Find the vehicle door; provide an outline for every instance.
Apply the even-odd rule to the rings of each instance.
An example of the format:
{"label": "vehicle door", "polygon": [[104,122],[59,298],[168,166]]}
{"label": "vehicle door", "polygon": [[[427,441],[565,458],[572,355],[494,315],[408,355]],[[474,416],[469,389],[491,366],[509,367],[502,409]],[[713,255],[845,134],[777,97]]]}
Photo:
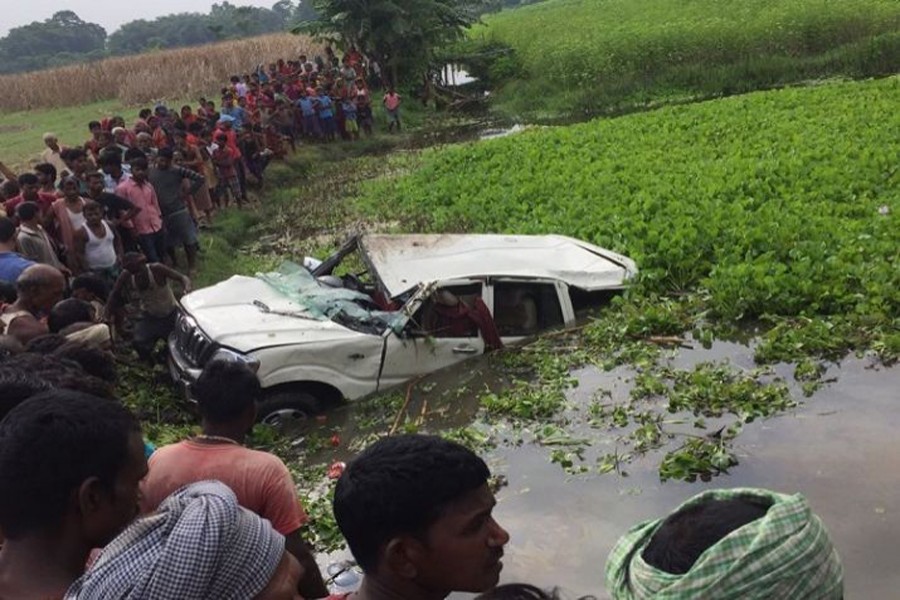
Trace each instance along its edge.
{"label": "vehicle door", "polygon": [[512,344],[551,329],[558,329],[574,323],[574,316],[566,285],[558,281],[499,277],[490,280],[486,296],[491,306],[495,325],[504,344]]}
{"label": "vehicle door", "polygon": [[483,301],[484,284],[480,281],[459,280],[436,285],[420,298],[417,306],[411,307],[411,315],[405,326],[399,331],[388,331],[385,335],[385,351],[379,382],[379,389],[390,387],[420,375],[427,374],[484,353],[485,344],[475,322],[465,317],[466,311],[476,310],[476,300]]}

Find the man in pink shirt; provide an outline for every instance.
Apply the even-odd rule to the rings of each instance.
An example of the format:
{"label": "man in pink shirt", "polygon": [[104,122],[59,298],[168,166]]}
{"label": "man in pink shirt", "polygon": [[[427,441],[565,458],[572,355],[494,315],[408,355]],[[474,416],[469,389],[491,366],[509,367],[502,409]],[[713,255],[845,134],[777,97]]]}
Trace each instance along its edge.
{"label": "man in pink shirt", "polygon": [[397,94],[394,88],[390,87],[387,94],[384,95],[383,100],[383,104],[388,114],[389,131],[393,131],[395,124],[398,132],[401,130],[401,124],[399,112],[399,108],[401,101],[401,96]]}
{"label": "man in pink shirt", "polygon": [[124,180],[116,187],[115,194],[130,201],[139,211],[133,216],[132,221],[139,245],[150,263],[162,262],[165,252],[165,238],[161,212],[155,190],[147,178],[149,165],[146,159],[138,157],[131,161],[131,178]]}
{"label": "man in pink shirt", "polygon": [[270,521],[274,529],[285,536],[285,548],[296,557],[306,571],[297,589],[304,598],[319,598],[327,596],[328,592],[314,558],[301,536],[301,528],[308,519],[298,499],[295,484],[287,466],[275,455],[246,448],[241,443],[256,421],[256,402],[261,394],[260,384],[254,372],[246,364],[230,361],[212,361],[204,369],[191,391],[197,400],[201,419],[202,434],[178,443],[160,448],[149,459],[149,473],[142,483],[142,513],[153,512],[167,496],[187,484],[207,480],[217,480],[231,488],[241,506]]}

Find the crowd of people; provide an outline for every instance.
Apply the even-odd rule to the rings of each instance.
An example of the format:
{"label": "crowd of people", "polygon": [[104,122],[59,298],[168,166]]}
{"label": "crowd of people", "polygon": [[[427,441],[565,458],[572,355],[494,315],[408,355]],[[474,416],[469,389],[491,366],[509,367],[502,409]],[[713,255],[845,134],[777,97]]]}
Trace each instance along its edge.
{"label": "crowd of people", "polygon": [[[210,225],[218,208],[249,203],[248,186],[263,186],[267,166],[301,144],[356,139],[373,131],[372,90],[381,85],[377,66],[352,47],[340,60],[329,47],[322,56],[275,62],[243,75],[234,75],[221,91],[220,104],[202,97],[196,107],[185,105],[175,112],[162,104],[140,110],[131,128],[121,115],[88,122],[89,139],[82,143],[64,146],[53,132],[44,135],[40,162],[24,173],[15,173],[0,162],[0,173],[6,178],[0,186],[0,285],[4,291],[0,303],[0,334],[10,334],[26,345],[34,335],[46,334],[47,307],[35,311],[16,303],[16,280],[32,265],[45,265],[62,272],[69,292],[74,279],[90,284],[95,320],[109,320],[114,333],[126,337],[135,332],[135,346],[142,358],[149,356],[156,341],[166,338],[174,324],[175,304],[169,283],[174,282],[188,292],[196,269],[201,229]],[[381,98],[389,130],[400,129],[400,96],[390,87]],[[129,289],[138,293],[141,309],[135,319],[125,320],[121,304]]]}
{"label": "crowd of people", "polygon": [[[49,133],[41,162],[29,173],[4,173],[4,216],[0,221],[0,599],[284,599],[329,597],[330,579],[321,572],[306,535],[307,517],[290,470],[278,457],[243,445],[256,420],[261,388],[255,373],[244,363],[213,361],[206,365],[192,391],[198,405],[201,434],[158,449],[144,439],[138,418],[119,401],[117,362],[110,350],[115,331],[128,331],[141,358],[152,358],[154,347],[174,327],[175,285],[189,292],[197,254],[198,228],[212,219],[215,206],[246,202],[248,175],[262,184],[267,163],[298,143],[353,139],[373,126],[365,59],[352,49],[339,62],[332,52],[317,61],[281,61],[246,76],[235,76],[222,94],[220,110],[204,98],[195,110],[186,105],[175,115],[163,104],[144,111],[130,130],[119,116],[90,123],[91,138],[82,146],[64,147]],[[509,534],[497,521],[488,465],[469,449],[438,436],[398,435],[378,440],[353,459],[338,477],[332,506],[334,518],[364,576],[353,600],[440,600],[457,591],[480,594],[480,600],[551,599],[556,594],[528,584],[498,584]],[[615,600],[706,598],[843,598],[842,566],[826,530],[803,497],[755,489],[709,490],[685,502],[667,517],[637,525],[624,534],[607,559],[605,584]],[[400,127],[400,97],[389,89],[382,100],[391,131]],[[131,328],[122,325],[125,298],[135,299],[140,311]],[[184,250],[188,273],[179,272],[177,250]]]}

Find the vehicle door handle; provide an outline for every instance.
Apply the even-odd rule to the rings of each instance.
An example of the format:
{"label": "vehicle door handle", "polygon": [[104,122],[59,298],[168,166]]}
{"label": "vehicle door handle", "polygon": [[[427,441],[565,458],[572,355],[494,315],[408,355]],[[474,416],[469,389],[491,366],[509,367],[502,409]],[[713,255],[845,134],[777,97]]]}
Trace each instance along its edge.
{"label": "vehicle door handle", "polygon": [[452,353],[465,354],[474,354],[478,352],[477,348],[470,346],[458,346],[452,348]]}

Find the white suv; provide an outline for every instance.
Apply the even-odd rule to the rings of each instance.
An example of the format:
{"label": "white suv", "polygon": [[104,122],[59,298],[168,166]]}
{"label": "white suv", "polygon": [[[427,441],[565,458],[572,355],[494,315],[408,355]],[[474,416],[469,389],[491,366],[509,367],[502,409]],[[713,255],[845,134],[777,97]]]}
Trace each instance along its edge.
{"label": "white suv", "polygon": [[261,420],[272,424],[316,414],[345,399],[354,400],[454,364],[498,346],[513,344],[548,329],[574,325],[577,310],[601,303],[609,294],[625,287],[638,271],[631,258],[564,236],[436,235],[368,235],[354,238],[324,262],[307,263],[312,269],[286,262],[277,273],[235,277],[183,297],[175,331],[168,340],[171,375],[189,390],[207,361],[220,358],[243,361],[255,369],[266,394],[259,410]]}

